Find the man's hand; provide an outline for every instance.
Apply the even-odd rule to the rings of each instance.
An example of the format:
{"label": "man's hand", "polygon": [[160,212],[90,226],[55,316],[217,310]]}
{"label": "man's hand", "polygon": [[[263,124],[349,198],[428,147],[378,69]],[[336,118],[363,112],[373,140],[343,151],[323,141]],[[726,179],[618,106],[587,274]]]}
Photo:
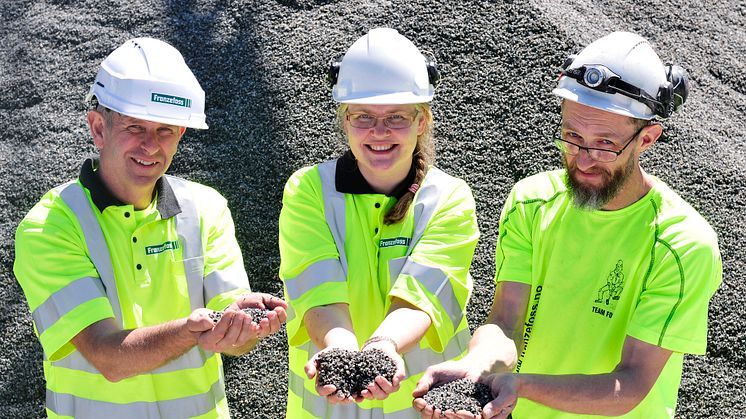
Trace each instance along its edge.
{"label": "man's hand", "polygon": [[331,404],[342,404],[359,403],[365,399],[359,395],[352,395],[345,397],[337,393],[337,387],[331,384],[320,386],[318,382],[317,358],[323,353],[335,349],[343,349],[353,351],[357,351],[356,347],[329,346],[316,353],[306,364],[304,368],[306,374],[309,379],[313,379],[316,378],[316,390],[319,395],[326,398],[327,402]]}
{"label": "man's hand", "polygon": [[[211,323],[211,329],[200,334],[198,341],[199,346],[205,350],[214,352],[225,353],[236,356],[244,353],[254,347],[259,337],[261,327],[253,322],[250,315],[239,310],[233,310],[227,309],[223,314],[219,322],[212,327],[212,320],[206,315],[203,316]],[[190,315],[190,320],[195,316],[202,316],[200,308]]]}
{"label": "man's hand", "polygon": [[403,359],[396,349],[393,342],[386,340],[380,340],[366,345],[362,350],[380,349],[394,361],[396,367],[396,371],[390,383],[384,376],[377,376],[373,383],[369,384],[368,387],[361,392],[362,397],[369,400],[384,400],[391,394],[399,390],[400,382],[406,377],[405,366]]}
{"label": "man's hand", "polygon": [[250,293],[244,295],[239,299],[228,307],[225,311],[239,311],[246,308],[259,308],[269,310],[266,319],[262,319],[258,323],[259,327],[258,338],[264,338],[279,331],[282,324],[286,323],[287,317],[286,309],[288,305],[284,300],[266,293]]}
{"label": "man's hand", "polygon": [[436,386],[463,378],[469,379],[477,382],[484,369],[475,368],[469,363],[467,359],[462,359],[455,361],[448,361],[428,367],[418,382],[412,394],[415,398],[413,401],[413,408],[418,411],[423,419],[429,419],[442,418],[445,413],[428,404],[422,397],[432,388]]}

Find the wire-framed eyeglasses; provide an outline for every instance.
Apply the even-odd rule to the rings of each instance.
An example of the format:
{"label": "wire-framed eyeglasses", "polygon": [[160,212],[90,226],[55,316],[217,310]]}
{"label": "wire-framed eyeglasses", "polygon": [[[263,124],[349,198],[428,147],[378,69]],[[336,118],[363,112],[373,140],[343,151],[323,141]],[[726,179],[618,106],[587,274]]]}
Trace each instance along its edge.
{"label": "wire-framed eyeglasses", "polygon": [[602,162],[606,163],[615,161],[641,132],[647,125],[637,130],[629,139],[623,147],[619,151],[614,150],[582,146],[566,139],[565,139],[570,133],[563,130],[561,126],[558,129],[558,134],[555,138],[555,144],[561,152],[574,156],[578,155],[581,150],[585,150],[591,159],[598,162]]}
{"label": "wire-framed eyeglasses", "polygon": [[414,114],[398,113],[394,113],[378,116],[363,112],[353,113],[347,113],[346,118],[352,127],[356,128],[367,129],[374,128],[377,124],[379,119],[382,119],[385,127],[392,129],[402,129],[409,128],[419,113],[418,109]]}

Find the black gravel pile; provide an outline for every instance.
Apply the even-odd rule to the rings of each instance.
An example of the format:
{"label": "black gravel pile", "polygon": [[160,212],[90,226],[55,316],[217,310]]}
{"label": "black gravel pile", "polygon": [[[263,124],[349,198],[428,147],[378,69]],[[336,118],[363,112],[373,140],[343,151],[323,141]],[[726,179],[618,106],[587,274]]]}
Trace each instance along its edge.
{"label": "black gravel pile", "polygon": [[[241,310],[248,314],[252,316],[252,322],[257,324],[263,319],[267,317],[269,310],[257,308],[246,308]],[[222,317],[223,313],[222,311],[213,311],[208,315],[214,323],[218,323]]]}
{"label": "black gravel pile", "polygon": [[378,376],[382,376],[391,382],[397,369],[394,362],[384,351],[376,349],[370,349],[363,351],[352,351],[341,349],[333,349],[322,353],[317,357],[318,385],[334,385],[337,389],[337,394],[346,397],[353,395],[359,395]]}
{"label": "black gravel pile", "polygon": [[462,410],[468,411],[476,416],[480,416],[483,408],[487,404],[492,400],[491,392],[489,387],[482,383],[472,381],[468,379],[460,379],[433,388],[422,397],[429,404],[443,412],[450,410],[454,412]]}

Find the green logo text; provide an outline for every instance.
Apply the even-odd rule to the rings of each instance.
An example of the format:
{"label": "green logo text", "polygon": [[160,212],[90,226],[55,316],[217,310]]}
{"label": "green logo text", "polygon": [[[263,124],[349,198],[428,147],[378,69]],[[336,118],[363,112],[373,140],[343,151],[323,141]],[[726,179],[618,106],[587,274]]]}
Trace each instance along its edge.
{"label": "green logo text", "polygon": [[192,103],[191,99],[176,96],[157,93],[151,93],[151,101],[154,102],[161,103],[190,108]]}
{"label": "green logo text", "polygon": [[382,248],[394,246],[409,246],[410,242],[410,238],[406,237],[395,237],[397,238],[381,239],[378,247]]}
{"label": "green logo text", "polygon": [[179,248],[179,241],[167,241],[160,245],[148,246],[145,247],[145,251],[146,255],[152,255],[156,254],[161,253],[168,250],[174,250]]}

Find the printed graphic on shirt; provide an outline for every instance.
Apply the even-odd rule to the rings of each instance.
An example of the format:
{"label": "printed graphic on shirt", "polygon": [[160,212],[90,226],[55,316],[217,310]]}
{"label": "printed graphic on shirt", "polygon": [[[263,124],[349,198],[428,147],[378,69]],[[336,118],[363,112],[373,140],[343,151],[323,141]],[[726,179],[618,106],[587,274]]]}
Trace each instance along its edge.
{"label": "printed graphic on shirt", "polygon": [[536,288],[528,317],[524,324],[523,347],[516,365],[515,370],[516,373],[520,372],[525,355],[527,350],[535,320],[543,287],[539,284]]}
{"label": "printed graphic on shirt", "polygon": [[618,260],[615,267],[608,275],[606,279],[606,284],[601,287],[598,291],[596,300],[593,302],[596,303],[592,308],[593,312],[605,316],[609,318],[613,318],[613,312],[616,307],[623,289],[625,276],[623,272],[623,260]]}
{"label": "printed graphic on shirt", "polygon": [[145,255],[152,255],[161,253],[165,251],[171,250],[171,251],[179,248],[179,241],[167,241],[162,244],[158,245],[148,246],[145,247]]}
{"label": "printed graphic on shirt", "polygon": [[396,246],[409,246],[411,238],[405,237],[396,237],[394,238],[381,239],[379,243],[379,247],[382,248]]}

